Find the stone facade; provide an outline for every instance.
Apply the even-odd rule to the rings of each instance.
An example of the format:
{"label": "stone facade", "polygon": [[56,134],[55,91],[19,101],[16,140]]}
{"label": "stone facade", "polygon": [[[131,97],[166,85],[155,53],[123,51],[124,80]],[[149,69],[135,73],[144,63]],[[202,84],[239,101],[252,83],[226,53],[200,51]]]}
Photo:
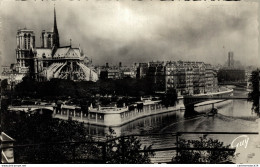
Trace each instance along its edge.
{"label": "stone facade", "polygon": [[216,90],[218,84],[217,79],[216,73],[213,68],[210,64],[206,64],[203,62],[176,61],[175,61],[170,61],[166,62],[149,62],[149,64],[147,76],[151,78],[153,83],[155,83],[157,91],[166,91],[172,88],[176,89],[179,95],[207,93]]}

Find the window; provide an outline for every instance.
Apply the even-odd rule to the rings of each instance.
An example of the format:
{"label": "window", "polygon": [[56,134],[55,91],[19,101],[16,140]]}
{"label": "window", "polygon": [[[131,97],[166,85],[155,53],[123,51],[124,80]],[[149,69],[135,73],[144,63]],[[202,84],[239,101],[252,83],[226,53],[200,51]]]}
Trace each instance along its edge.
{"label": "window", "polygon": [[28,38],[27,49],[31,48],[30,47],[30,39],[31,35],[29,33]]}
{"label": "window", "polygon": [[45,62],[43,62],[43,67],[47,67],[47,63]]}
{"label": "window", "polygon": [[27,36],[25,34],[24,39],[24,48],[27,49]]}

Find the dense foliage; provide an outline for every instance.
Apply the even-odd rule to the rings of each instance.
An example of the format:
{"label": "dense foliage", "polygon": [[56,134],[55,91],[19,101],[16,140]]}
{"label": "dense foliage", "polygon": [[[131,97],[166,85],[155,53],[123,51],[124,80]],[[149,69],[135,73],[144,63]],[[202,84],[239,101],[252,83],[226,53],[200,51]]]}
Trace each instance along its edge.
{"label": "dense foliage", "polygon": [[229,145],[225,146],[223,143],[218,140],[214,140],[204,135],[202,138],[201,136],[199,140],[190,140],[180,139],[178,143],[178,147],[181,148],[213,148],[217,150],[184,150],[180,150],[178,154],[173,160],[177,163],[186,163],[184,164],[191,163],[208,163],[212,164],[219,163],[231,163],[231,159],[232,159],[234,155],[234,151],[219,151],[216,149],[224,148],[228,148],[231,146]]}
{"label": "dense foliage", "polygon": [[[107,135],[107,139],[111,141],[107,143],[107,151],[108,149],[107,156],[108,154],[107,161],[108,163],[112,163],[119,164],[123,163],[126,164],[146,164],[151,163],[150,158],[154,156],[155,155],[153,151],[151,151],[152,147],[151,145],[147,147],[145,145],[144,148],[141,147],[142,145],[138,139],[137,138],[137,137],[132,136],[128,136],[120,138],[116,138],[114,130],[110,128],[109,130],[109,134]],[[143,151],[142,153],[139,151]]]}
{"label": "dense foliage", "polygon": [[253,71],[251,75],[250,81],[252,84],[252,90],[248,95],[248,99],[253,102],[252,106],[252,110],[256,112],[259,116],[259,98],[260,94],[259,87],[259,71],[257,70],[255,71]]}
{"label": "dense foliage", "polygon": [[16,86],[15,91],[16,95],[25,97],[27,96],[36,98],[49,97],[60,97],[64,96],[77,97],[90,97],[93,95],[99,94],[103,96],[108,95],[136,96],[150,95],[154,93],[153,92],[150,85],[146,79],[136,79],[128,78],[116,80],[109,79],[107,80],[100,80],[97,82],[85,81],[75,82],[71,80],[53,79],[49,81],[43,82],[37,82],[29,78],[25,77],[21,83]]}
{"label": "dense foliage", "polygon": [[4,91],[7,89],[8,83],[7,79],[5,79],[1,81],[0,79],[1,83],[1,88],[0,88],[3,92]]}
{"label": "dense foliage", "polygon": [[220,69],[218,72],[217,76],[218,78],[218,82],[231,82],[244,81],[245,79],[245,70],[239,69]]}
{"label": "dense foliage", "polygon": [[[70,162],[73,158],[73,154],[77,153],[74,157],[78,155],[82,155],[81,153],[87,150],[89,150],[84,154],[89,156],[98,155],[99,151],[96,146],[92,145],[81,145],[77,147],[69,143],[65,144],[50,144],[52,143],[82,141],[92,141],[92,139],[87,136],[87,131],[83,123],[78,122],[69,120],[68,121],[56,119],[52,119],[50,113],[47,111],[43,111],[43,113],[38,112],[33,115],[26,114],[25,112],[15,113],[17,112],[10,112],[6,110],[8,104],[6,100],[2,100],[1,107],[1,130],[10,136],[15,139],[15,145],[28,145],[24,147],[15,147],[15,161],[21,163],[63,163]],[[27,146],[32,144],[36,144],[38,145]],[[73,150],[75,147],[76,151],[74,153]]]}
{"label": "dense foliage", "polygon": [[[86,162],[103,163],[102,145],[98,145],[94,143],[85,143],[88,142],[93,142],[93,139],[87,135],[87,128],[80,122],[68,120],[68,121],[56,119],[51,119],[42,115],[33,115],[29,116],[25,114],[21,114],[17,117],[16,113],[9,113],[9,123],[5,123],[4,130],[7,134],[11,136],[16,140],[15,145],[27,145],[26,147],[15,147],[15,161],[21,163],[73,163],[77,162],[79,163]],[[141,142],[135,137],[129,137],[122,140],[122,138],[111,141],[106,144],[107,156],[106,163],[150,163],[150,156],[154,155],[150,150],[152,146],[141,148]],[[138,152],[143,149],[148,151],[144,153]],[[27,146],[29,144],[38,144],[33,146]],[[112,136],[107,137],[107,139],[112,139]]]}
{"label": "dense foliage", "polygon": [[176,104],[178,96],[176,90],[176,89],[171,88],[169,89],[168,90],[164,96],[162,96],[161,101],[162,99],[162,104],[167,107],[170,106],[174,106]]}
{"label": "dense foliage", "polygon": [[[139,79],[127,78],[115,80],[110,79],[104,80],[100,80],[97,82],[86,81],[82,81],[76,82],[71,80],[53,79],[49,81],[41,82],[37,82],[27,77],[24,77],[22,82],[17,85],[11,96],[23,99],[27,98],[30,99],[32,98],[55,102],[59,100],[64,100],[69,101],[68,103],[88,106],[91,104],[95,107],[100,104],[104,106],[109,105],[116,105],[122,108],[123,104],[128,105],[140,100],[140,97],[146,96],[150,96],[156,94],[151,83],[150,85],[149,79]],[[159,94],[160,98],[165,106],[172,106],[176,104],[177,98],[177,93],[175,89],[169,89],[166,94]]]}

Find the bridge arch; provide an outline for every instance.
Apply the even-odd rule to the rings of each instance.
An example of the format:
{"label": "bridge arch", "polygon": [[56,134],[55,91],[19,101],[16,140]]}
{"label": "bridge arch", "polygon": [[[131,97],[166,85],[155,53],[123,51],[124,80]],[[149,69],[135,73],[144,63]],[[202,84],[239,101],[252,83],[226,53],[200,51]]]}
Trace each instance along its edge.
{"label": "bridge arch", "polygon": [[53,109],[48,108],[44,107],[45,108],[35,108],[30,111],[27,111],[31,114],[37,114],[41,115],[52,116],[54,112]]}

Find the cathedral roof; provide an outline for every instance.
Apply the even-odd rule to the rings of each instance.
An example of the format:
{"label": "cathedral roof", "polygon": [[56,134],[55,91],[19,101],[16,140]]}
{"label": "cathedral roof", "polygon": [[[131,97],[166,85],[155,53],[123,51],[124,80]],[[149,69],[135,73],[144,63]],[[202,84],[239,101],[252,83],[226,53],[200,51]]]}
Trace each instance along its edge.
{"label": "cathedral roof", "polygon": [[81,57],[80,50],[79,48],[71,48],[70,46],[68,47],[57,48],[56,53],[55,51],[54,57],[58,57],[73,58],[79,58]]}
{"label": "cathedral roof", "polygon": [[57,48],[56,52],[54,53],[54,57],[65,57],[68,52],[70,48],[68,47],[64,47],[62,48]]}
{"label": "cathedral roof", "polygon": [[[84,58],[81,56],[81,52],[80,48],[71,48],[71,46],[63,46],[65,47],[60,47],[56,49],[54,55],[53,53],[53,58],[74,58],[72,59],[79,58]],[[52,58],[52,55],[53,49],[47,48],[37,48],[35,49],[36,53],[36,57],[39,58]]]}
{"label": "cathedral roof", "polygon": [[43,58],[44,55],[45,57],[46,58],[51,58],[52,50],[53,49],[45,48],[37,48],[35,49],[37,54],[35,55],[39,58]]}

